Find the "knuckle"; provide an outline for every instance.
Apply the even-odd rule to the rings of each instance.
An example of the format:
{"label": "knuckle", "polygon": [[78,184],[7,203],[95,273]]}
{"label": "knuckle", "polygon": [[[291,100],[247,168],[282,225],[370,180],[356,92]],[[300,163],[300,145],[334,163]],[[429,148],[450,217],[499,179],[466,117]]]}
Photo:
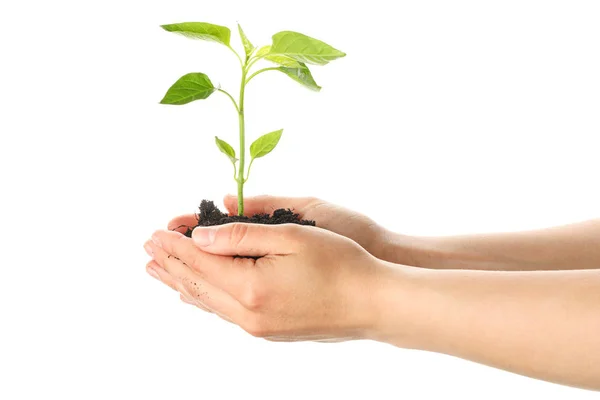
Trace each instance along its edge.
{"label": "knuckle", "polygon": [[229,241],[232,246],[237,246],[242,244],[248,232],[248,225],[244,223],[235,223],[231,225],[229,233]]}
{"label": "knuckle", "polygon": [[198,274],[202,277],[204,277],[204,266],[205,260],[202,253],[199,251],[195,251],[186,259],[189,259],[190,264],[189,266],[194,272]]}
{"label": "knuckle", "polygon": [[281,226],[284,234],[289,237],[296,238],[300,235],[303,230],[302,226],[298,224],[286,224]]}
{"label": "knuckle", "polygon": [[198,272],[202,263],[202,253],[195,248],[191,241],[191,239],[183,235],[178,235],[174,243],[173,250],[173,254],[180,262]]}
{"label": "knuckle", "polygon": [[240,303],[247,309],[252,311],[256,311],[261,309],[264,305],[266,301],[267,296],[267,292],[262,284],[255,281],[247,284],[244,290],[240,299]]}
{"label": "knuckle", "polygon": [[316,197],[311,197],[307,199],[307,201],[304,210],[315,210],[328,204],[328,202],[320,198]]}
{"label": "knuckle", "polygon": [[285,238],[285,240],[292,243],[292,244],[296,243],[301,240],[302,236],[305,231],[305,227],[298,224],[286,224],[284,225],[280,225],[281,233]]}
{"label": "knuckle", "polygon": [[182,249],[185,249],[187,244],[186,239],[190,239],[183,235],[177,235],[173,241],[171,246],[169,246],[168,250],[166,247],[165,249],[166,251],[175,253],[176,254],[181,254]]}
{"label": "knuckle", "polygon": [[321,199],[317,197],[311,197],[313,196],[309,197],[308,196],[307,201],[308,205],[314,205],[322,203],[324,203],[325,202]]}

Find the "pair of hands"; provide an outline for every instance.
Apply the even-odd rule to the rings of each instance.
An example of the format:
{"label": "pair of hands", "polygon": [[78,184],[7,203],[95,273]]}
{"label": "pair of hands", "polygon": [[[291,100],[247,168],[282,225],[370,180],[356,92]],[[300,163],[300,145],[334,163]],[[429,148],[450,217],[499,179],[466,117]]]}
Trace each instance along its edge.
{"label": "pair of hands", "polygon": [[[276,198],[268,195],[245,199],[246,214],[269,213],[278,208],[293,208],[302,218],[316,220],[319,227],[302,226],[292,224],[280,225],[230,224],[213,227],[197,227],[190,239],[173,228],[184,225],[194,226],[196,221],[194,214],[177,217],[170,222],[167,231],[161,230],[154,233],[144,247],[152,259],[147,265],[147,272],[180,293],[181,300],[238,325],[252,335],[274,341],[337,341],[373,337],[379,321],[375,298],[388,265],[377,257],[383,253],[387,232],[367,217],[317,199],[309,198]],[[237,199],[233,196],[226,196],[224,202],[229,213],[237,213]]]}

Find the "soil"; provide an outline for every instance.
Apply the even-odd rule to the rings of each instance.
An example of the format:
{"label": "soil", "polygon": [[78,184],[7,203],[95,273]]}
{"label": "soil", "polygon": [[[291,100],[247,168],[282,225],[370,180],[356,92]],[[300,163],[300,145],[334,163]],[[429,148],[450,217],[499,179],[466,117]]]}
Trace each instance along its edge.
{"label": "soil", "polygon": [[272,215],[268,214],[256,214],[252,216],[242,216],[225,214],[216,207],[213,201],[203,200],[199,207],[199,213],[195,214],[198,221],[195,226],[183,226],[187,228],[184,236],[190,237],[194,228],[197,226],[210,226],[221,225],[229,223],[246,223],[265,224],[270,225],[292,223],[302,225],[306,225],[315,226],[315,221],[300,219],[299,214],[295,213],[290,209],[278,209],[274,211]]}

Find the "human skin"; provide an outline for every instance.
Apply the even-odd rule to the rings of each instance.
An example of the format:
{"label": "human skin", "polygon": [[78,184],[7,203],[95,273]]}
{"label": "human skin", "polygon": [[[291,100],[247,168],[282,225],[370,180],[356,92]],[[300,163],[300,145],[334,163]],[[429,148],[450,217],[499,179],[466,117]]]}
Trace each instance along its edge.
{"label": "human skin", "polygon": [[[316,198],[299,198],[264,196],[258,196],[245,199],[246,214],[269,213],[278,208],[293,208],[302,218],[316,220],[320,227],[347,237],[359,244],[377,258],[399,264],[438,269],[468,269],[516,271],[586,269],[600,269],[600,219],[544,229],[521,232],[438,237],[419,237],[404,235],[389,231],[364,215]],[[195,224],[195,217],[190,214],[174,219],[170,226],[187,225]],[[237,213],[237,197],[229,195],[224,198],[224,203],[229,213]]]}
{"label": "human skin", "polygon": [[[392,234],[365,217],[315,199],[280,199],[260,197],[246,200],[247,213],[269,211],[280,206],[295,208],[304,218],[315,218],[326,230],[307,226],[232,224],[209,228],[195,228],[192,240],[175,231],[157,231],[145,247],[153,259],[147,266],[148,272],[179,292],[183,300],[232,322],[255,336],[278,341],[372,339],[402,347],[445,353],[529,376],[600,391],[600,269],[600,238],[598,221],[536,232],[449,238],[414,238]],[[181,216],[169,223],[170,228],[189,220],[194,216]],[[224,200],[229,211],[234,211],[229,197]],[[253,256],[257,259],[237,257],[233,255]],[[409,261],[424,268],[405,265]]]}

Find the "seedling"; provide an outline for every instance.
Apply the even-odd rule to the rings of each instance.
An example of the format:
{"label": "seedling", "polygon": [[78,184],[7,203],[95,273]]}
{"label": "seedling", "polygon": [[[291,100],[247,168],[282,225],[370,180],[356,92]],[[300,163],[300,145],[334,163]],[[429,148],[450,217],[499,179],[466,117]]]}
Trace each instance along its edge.
{"label": "seedling", "polygon": [[[231,100],[238,114],[239,128],[239,159],[233,147],[225,141],[215,136],[217,148],[228,157],[234,167],[234,178],[237,183],[238,215],[244,215],[244,203],[243,190],[249,176],[251,167],[255,159],[263,157],[271,152],[279,142],[283,128],[261,136],[250,145],[250,162],[246,172],[246,148],[244,104],[246,87],[253,78],[262,73],[269,71],[279,71],[311,90],[318,91],[322,88],[317,85],[307,64],[318,65],[325,65],[338,58],[345,57],[344,53],[321,41],[297,32],[283,31],[272,36],[272,44],[256,48],[247,37],[238,23],[238,30],[244,50],[242,57],[230,44],[231,31],[227,27],[201,22],[185,22],[161,26],[164,30],[182,35],[192,39],[211,41],[225,46],[235,54],[241,66],[241,80],[238,101],[226,90],[213,84],[206,74],[197,72],[185,74],[171,86],[162,100],[160,104],[181,105],[197,100],[206,99],[215,92],[223,93]],[[261,60],[268,61],[276,65],[257,69],[253,73],[253,67]]]}

